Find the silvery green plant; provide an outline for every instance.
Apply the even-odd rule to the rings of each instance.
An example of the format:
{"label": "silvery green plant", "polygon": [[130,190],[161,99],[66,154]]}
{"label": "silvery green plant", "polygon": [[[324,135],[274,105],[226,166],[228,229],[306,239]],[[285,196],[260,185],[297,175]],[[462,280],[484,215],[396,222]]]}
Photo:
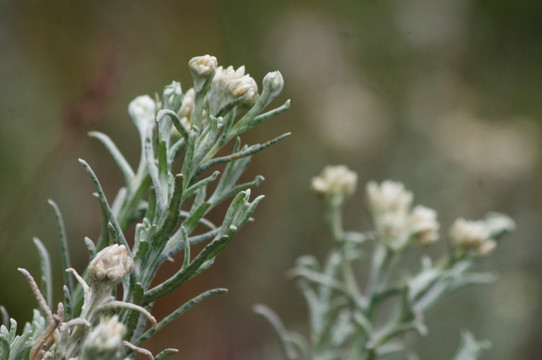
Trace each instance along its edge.
{"label": "silvery green plant", "polygon": [[[483,284],[494,280],[494,274],[476,272],[472,270],[474,264],[493,250],[504,235],[514,229],[514,222],[505,215],[493,213],[478,221],[459,219],[454,222],[449,232],[448,252],[439,260],[434,262],[427,256],[422,256],[420,270],[409,275],[401,260],[410,249],[417,246],[428,246],[439,240],[439,227],[436,211],[420,205],[412,206],[413,196],[400,182],[385,181],[380,184],[371,181],[366,188],[368,207],[374,223],[374,230],[363,233],[343,230],[343,205],[356,188],[357,174],[342,166],[327,166],[320,175],[312,179],[312,188],[324,200],[327,220],[333,240],[333,246],[325,262],[321,264],[313,255],[301,256],[290,274],[296,281],[307,302],[309,317],[309,337],[287,330],[277,315],[264,305],[255,305],[255,311],[268,319],[280,338],[285,360],[370,360],[390,358],[417,359],[416,355],[407,348],[403,334],[414,331],[424,336],[428,331],[423,321],[426,311],[449,293],[470,284]],[[464,332],[462,342],[453,360],[476,360],[489,343],[475,340],[469,332]],[[357,262],[361,259],[371,259],[364,275]]]}
{"label": "silvery green plant", "polygon": [[[91,132],[91,136],[103,143],[120,169],[126,183],[111,202],[107,200],[98,178],[88,163],[80,160],[95,186],[103,220],[101,234],[96,241],[85,238],[90,260],[88,267],[81,275],[71,266],[64,224],[58,206],[51,201],[58,221],[64,278],[64,300],[53,309],[51,266],[48,252],[39,240],[34,239],[41,258],[41,280],[39,285],[26,269],[18,269],[26,278],[38,303],[33,319],[17,334],[18,323],[2,308],[3,324],[0,329],[0,360],[40,359],[99,360],[133,359],[137,353],[149,359],[164,359],[178,350],[168,348],[155,357],[141,345],[159,330],[205,299],[227,291],[221,288],[209,290],[193,298],[159,321],[151,315],[153,304],[211,266],[216,256],[226,248],[234,236],[251,217],[262,196],[251,198],[251,192],[264,178],[260,176],[244,184],[239,182],[253,155],[284,138],[286,134],[261,144],[242,145],[240,135],[289,108],[289,101],[269,111],[263,112],[283,88],[283,79],[279,71],[268,73],[263,80],[263,89],[259,93],[256,81],[241,67],[236,70],[219,66],[215,57],[206,55],[190,59],[189,66],[194,86],[184,93],[179,82],[173,82],[164,88],[161,97],[140,96],[131,102],[128,109],[132,121],[138,131],[141,143],[141,155],[138,167],[134,170],[111,139],[103,133]],[[154,285],[153,280],[160,266],[182,251],[183,259],[175,273],[165,281]],[[220,204],[230,202],[221,224],[216,224],[207,219],[207,215]],[[125,230],[135,224],[135,237],[129,241],[125,236]],[[199,252],[193,255],[192,245],[206,244]],[[121,298],[116,292],[119,286],[123,289]]]}

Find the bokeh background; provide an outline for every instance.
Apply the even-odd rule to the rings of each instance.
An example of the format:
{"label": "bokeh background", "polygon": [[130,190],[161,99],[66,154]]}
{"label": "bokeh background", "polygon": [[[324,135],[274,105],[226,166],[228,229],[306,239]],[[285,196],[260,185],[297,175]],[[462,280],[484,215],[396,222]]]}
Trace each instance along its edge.
{"label": "bokeh background", "polygon": [[[245,140],[254,144],[291,130],[291,137],[254,158],[247,175],[264,174],[266,181],[256,192],[267,196],[256,211],[256,222],[248,224],[211,269],[185,285],[155,311],[159,317],[204,289],[229,287],[230,293],[207,301],[168,327],[147,346],[155,353],[165,347],[181,347],[179,358],[223,360],[277,359],[278,342],[268,324],[250,311],[253,304],[263,302],[277,311],[291,328],[303,331],[306,317],[303,299],[285,273],[300,254],[313,253],[322,258],[330,246],[319,200],[309,191],[310,179],[328,164],[344,164],[359,173],[360,187],[347,206],[346,227],[360,231],[370,227],[362,187],[369,180],[393,179],[402,181],[415,193],[417,202],[438,209],[443,233],[458,215],[477,220],[491,209],[512,215],[519,229],[489,258],[481,262],[479,268],[498,269],[500,280],[492,285],[461,290],[428,312],[429,336],[408,338],[422,359],[449,359],[459,343],[460,329],[471,329],[477,337],[491,339],[493,346],[484,359],[539,359],[542,352],[542,261],[541,157],[542,129],[542,2],[535,0],[424,0],[250,1],[246,0],[126,1],[28,1],[0,0],[0,300],[17,319],[28,320],[35,304],[25,281],[16,269],[19,265],[38,272],[38,256],[30,239],[39,235],[57,262],[56,223],[46,200],[53,197],[63,210],[76,269],[83,270],[87,260],[82,237],[99,237],[99,206],[91,194],[95,190],[76,158],[83,157],[94,167],[111,199],[123,181],[103,147],[85,135],[91,129],[108,133],[134,164],[139,156],[137,135],[126,114],[129,101],[138,95],[158,92],[173,79],[181,81],[185,90],[191,86],[186,64],[191,57],[208,53],[217,56],[221,65],[244,66],[259,83],[267,71],[280,69],[287,84],[276,105],[291,97],[292,110],[250,132]],[[428,251],[435,257],[444,249],[443,243]],[[53,274],[60,280],[60,268]]]}

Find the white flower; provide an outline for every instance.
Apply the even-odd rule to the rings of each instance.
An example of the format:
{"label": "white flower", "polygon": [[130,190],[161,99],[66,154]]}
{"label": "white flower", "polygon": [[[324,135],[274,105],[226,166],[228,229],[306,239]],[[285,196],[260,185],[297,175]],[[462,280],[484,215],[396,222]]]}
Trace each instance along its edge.
{"label": "white flower", "polygon": [[274,99],[279,95],[282,90],[284,85],[284,81],[282,75],[279,71],[269,72],[264,78],[263,81],[263,87],[264,89],[261,95],[266,97],[264,100],[266,106]]}
{"label": "white flower", "polygon": [[127,328],[119,321],[116,315],[110,318],[102,318],[100,322],[90,333],[86,339],[83,346],[81,358],[82,360],[113,359],[119,358],[124,349],[123,338]]}
{"label": "white flower", "polygon": [[182,104],[179,110],[178,115],[181,120],[181,122],[187,130],[190,130],[192,123],[192,112],[194,108],[195,104],[195,92],[193,88],[190,88],[184,95],[183,99]]}
{"label": "white flower", "polygon": [[370,208],[375,214],[378,214],[390,212],[396,212],[405,213],[409,211],[412,202],[413,196],[410,191],[405,190],[403,183],[386,180],[380,184],[380,185],[373,181],[367,184],[366,191]]}
{"label": "white flower", "polygon": [[423,244],[432,243],[438,240],[439,236],[438,232],[439,228],[439,224],[437,220],[437,214],[435,210],[419,205],[412,210],[410,217],[410,225],[412,234],[417,238],[419,242]]}
{"label": "white flower", "polygon": [[336,166],[326,166],[320,175],[312,179],[312,190],[320,194],[329,195],[350,195],[355,191],[357,183],[357,175],[355,172],[351,171],[344,165],[340,165]]}
{"label": "white flower", "polygon": [[105,248],[98,253],[90,263],[88,269],[89,278],[93,284],[100,284],[113,285],[119,282],[122,278],[134,270],[134,263],[125,246],[117,244],[113,244]]}
{"label": "white flower", "polygon": [[208,55],[193,57],[189,62],[189,68],[191,72],[192,77],[194,81],[194,88],[196,92],[200,92],[203,88],[207,88],[209,82],[213,77],[215,73],[218,63],[216,57]]}
{"label": "white flower", "polygon": [[450,230],[450,235],[455,244],[466,249],[473,249],[482,255],[486,254],[496,246],[496,242],[491,237],[490,229],[484,221],[471,221],[460,218],[455,221]]}
{"label": "white flower", "polygon": [[217,58],[213,56],[207,55],[203,55],[205,56],[200,56],[192,58],[189,62],[189,67],[191,71],[195,73],[199,76],[206,77],[210,76],[217,67]]}
{"label": "white flower", "polygon": [[256,82],[249,74],[245,74],[245,67],[241,66],[236,70],[231,66],[224,69],[221,65],[217,69],[211,85],[211,88],[207,96],[210,106],[211,114],[215,115],[219,111],[221,107],[238,100],[248,105],[253,105],[258,93],[258,87]]}
{"label": "white flower", "polygon": [[128,110],[132,120],[140,132],[147,130],[147,125],[154,126],[156,110],[156,105],[155,101],[151,99],[148,95],[143,95],[135,98],[129,105]]}
{"label": "white flower", "polygon": [[515,228],[515,222],[509,217],[503,214],[497,213],[491,213],[486,216],[485,221],[486,225],[488,228],[492,238],[498,238],[504,234],[512,232]]}

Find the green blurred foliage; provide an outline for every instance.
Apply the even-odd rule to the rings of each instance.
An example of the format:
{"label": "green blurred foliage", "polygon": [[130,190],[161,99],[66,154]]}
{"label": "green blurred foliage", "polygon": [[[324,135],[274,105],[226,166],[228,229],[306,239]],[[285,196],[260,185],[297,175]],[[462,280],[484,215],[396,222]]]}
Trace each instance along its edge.
{"label": "green blurred foliage", "polygon": [[[136,132],[128,121],[127,104],[137,95],[154,93],[173,80],[181,81],[184,91],[191,86],[186,64],[192,56],[209,53],[218,57],[220,65],[243,65],[258,82],[266,72],[278,69],[285,75],[285,92],[276,103],[292,97],[292,110],[249,134],[251,143],[292,130],[291,138],[254,158],[247,176],[263,174],[267,179],[257,192],[267,195],[250,223],[205,276],[189,284],[161,305],[164,314],[190,296],[216,285],[230,288],[230,293],[205,303],[165,330],[148,346],[152,350],[179,345],[183,359],[274,359],[277,343],[266,323],[250,312],[252,303],[265,302],[301,330],[305,319],[303,300],[285,274],[298,256],[310,252],[322,257],[331,244],[322,223],[322,206],[308,190],[310,179],[327,164],[345,164],[359,173],[360,183],[389,178],[402,181],[416,194],[418,202],[440,210],[439,218],[445,230],[457,215],[477,219],[490,209],[510,214],[518,223],[518,232],[487,261],[501,272],[501,280],[494,285],[456,294],[429,314],[430,337],[412,342],[424,359],[443,359],[452,354],[460,339],[459,329],[470,328],[477,337],[493,340],[486,359],[538,359],[540,351],[542,292],[539,237],[542,230],[540,157],[542,106],[542,4],[538,1],[399,0],[283,1],[211,0],[197,1],[0,1],[0,232],[0,300],[18,319],[29,319],[34,302],[17,266],[24,266],[37,273],[38,256],[31,244],[32,235],[42,238],[58,263],[54,215],[45,201],[53,197],[63,210],[76,269],[83,270],[86,260],[82,237],[99,237],[99,210],[91,183],[75,159],[85,157],[100,177],[110,199],[123,180],[103,148],[85,136],[89,129],[107,132],[133,163],[139,158]],[[361,188],[347,207],[347,223],[353,230],[369,227]]]}

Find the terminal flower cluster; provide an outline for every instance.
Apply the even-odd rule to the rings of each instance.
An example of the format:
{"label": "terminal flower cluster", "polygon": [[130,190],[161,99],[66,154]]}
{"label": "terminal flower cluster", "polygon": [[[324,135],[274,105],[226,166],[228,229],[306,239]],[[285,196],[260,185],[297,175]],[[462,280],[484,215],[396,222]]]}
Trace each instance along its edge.
{"label": "terminal flower cluster", "polygon": [[[310,335],[306,337],[296,332],[287,330],[277,315],[264,305],[256,305],[255,311],[268,319],[280,338],[285,358],[289,360],[300,359],[344,359],[377,360],[395,354],[400,358],[416,358],[401,335],[413,331],[425,336],[428,331],[424,321],[426,311],[451,292],[470,284],[481,284],[494,280],[493,274],[471,271],[476,259],[487,254],[495,248],[504,235],[514,229],[514,222],[505,215],[494,213],[479,221],[456,220],[449,231],[449,252],[436,262],[427,256],[422,256],[420,270],[412,274],[403,267],[402,255],[411,247],[421,244],[429,245],[438,241],[440,237],[436,210],[420,205],[413,206],[413,195],[402,183],[388,180],[379,183],[372,181],[366,185],[367,204],[374,221],[374,232],[344,231],[342,220],[344,200],[355,191],[357,174],[342,165],[326,167],[311,183],[312,189],[325,200],[326,217],[334,243],[325,261],[321,263],[312,255],[301,256],[289,274],[296,280],[303,295],[307,301]],[[454,360],[476,360],[487,346],[487,342],[477,341],[466,331]],[[360,260],[369,260],[365,267],[355,263]]]}

